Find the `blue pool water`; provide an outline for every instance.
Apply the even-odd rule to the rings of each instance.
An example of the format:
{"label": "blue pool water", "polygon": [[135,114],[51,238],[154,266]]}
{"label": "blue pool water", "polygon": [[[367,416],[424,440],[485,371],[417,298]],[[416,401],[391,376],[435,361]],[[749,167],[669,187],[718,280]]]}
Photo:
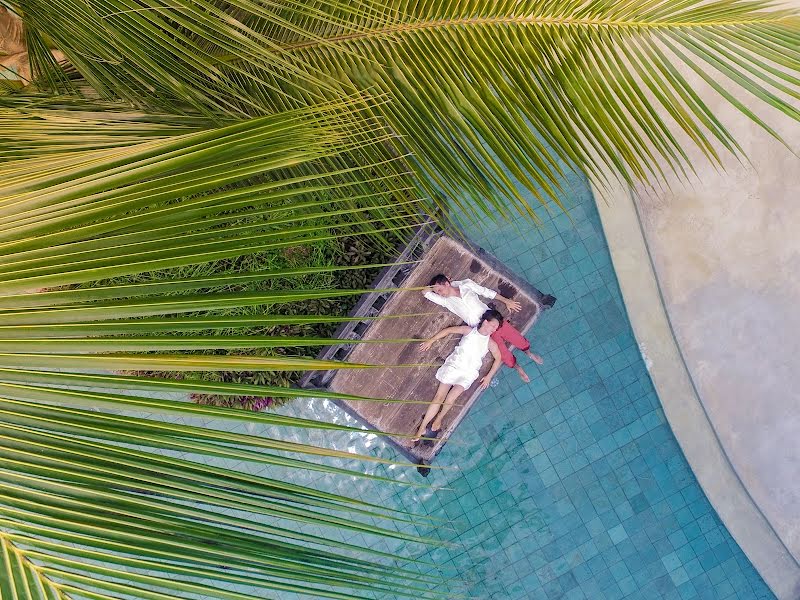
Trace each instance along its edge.
{"label": "blue pool water", "polygon": [[536,287],[559,298],[553,310],[544,313],[531,332],[532,348],[546,359],[541,367],[521,358],[533,382],[527,386],[506,369],[499,385],[482,397],[454,437],[465,445],[449,444],[439,456],[440,464],[467,465],[459,475],[445,477],[455,490],[451,496],[437,495],[426,506],[468,525],[462,537],[475,543],[458,555],[438,550],[435,558],[449,562],[469,580],[468,593],[476,598],[563,599],[748,599],[775,598],[716,515],[694,477],[669,427],[628,321],[591,191],[583,181],[575,180],[567,203],[569,217],[557,210],[536,209],[543,223],[492,226],[468,232],[471,238]]}
{"label": "blue pool water", "polygon": [[[323,487],[384,505],[449,519],[454,527],[418,530],[455,544],[420,555],[440,566],[450,581],[447,588],[470,598],[507,600],[726,599],[750,600],[774,597],[716,515],[691,472],[665,419],[628,321],[591,192],[579,179],[568,196],[569,215],[538,209],[542,224],[491,225],[469,236],[540,290],[557,295],[556,308],[544,313],[530,334],[534,350],[545,358],[542,367],[520,358],[533,381],[524,386],[514,372],[505,368],[498,377],[499,385],[486,391],[435,461],[439,465],[459,468],[432,472],[427,481],[448,490],[416,489],[322,475],[310,472],[263,473]],[[343,448],[402,461],[402,457],[374,435],[353,437],[335,432],[301,431],[292,433],[296,441]],[[279,410],[283,413],[353,424],[352,420],[328,400],[297,401]],[[354,535],[348,541],[412,555],[420,552],[419,546]],[[412,481],[422,481],[412,469],[371,467],[370,471]],[[255,426],[237,425],[243,432],[271,434]]]}
{"label": "blue pool water", "polygon": [[[665,419],[626,314],[592,194],[584,182],[576,180],[569,195],[568,212],[536,210],[543,222],[537,226],[526,223],[492,225],[468,232],[471,239],[538,288],[559,298],[553,310],[545,312],[530,334],[534,350],[546,359],[542,366],[520,359],[533,381],[525,386],[511,370],[503,370],[498,384],[483,395],[436,460],[438,465],[459,465],[459,471],[433,472],[428,480],[453,489],[425,495],[407,489],[380,493],[384,503],[453,519],[457,532],[440,535],[460,544],[456,549],[437,549],[429,557],[453,575],[454,589],[474,598],[566,600],[637,599],[753,599],[774,597],[718,518],[695,479]],[[394,453],[378,440],[370,451],[385,457]],[[374,500],[369,485],[361,484],[361,495]]]}

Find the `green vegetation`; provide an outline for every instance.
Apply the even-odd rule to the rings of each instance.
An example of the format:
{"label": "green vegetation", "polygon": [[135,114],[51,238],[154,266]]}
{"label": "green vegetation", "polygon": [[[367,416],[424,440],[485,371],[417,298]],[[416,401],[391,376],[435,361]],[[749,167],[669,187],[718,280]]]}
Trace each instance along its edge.
{"label": "green vegetation", "polygon": [[[283,442],[282,427],[342,428],[334,425],[150,397],[176,392],[218,396],[309,397],[302,389],[228,382],[221,373],[250,373],[272,382],[304,370],[374,367],[306,358],[330,340],[322,333],[361,292],[358,280],[334,283],[309,263],[325,264],[350,239],[389,249],[427,214],[447,215],[451,205],[472,219],[534,216],[520,189],[542,202],[558,198],[563,171],[576,168],[603,184],[608,168],[621,180],[652,179],[663,171],[692,169],[679,138],[699,147],[712,162],[739,147],[678,65],[769,131],[769,127],[735,95],[745,94],[796,119],[800,90],[800,19],[759,0],[589,2],[573,0],[490,3],[336,0],[280,3],[240,0],[0,0],[23,18],[33,81],[0,87],[0,594],[4,599],[217,598],[245,600],[223,585],[243,583],[259,588],[258,597],[283,591],[347,600],[372,596],[435,598],[445,596],[428,566],[307,534],[306,524],[427,544],[433,541],[406,533],[413,516],[273,479],[207,465],[218,458],[359,477],[318,458],[377,459]],[[256,422],[272,426],[275,439],[165,422],[161,416]],[[113,375],[120,371],[171,374],[171,378]],[[176,380],[174,373],[214,374]]]}
{"label": "green vegetation", "polygon": [[[198,373],[244,372],[274,374],[345,366],[261,349],[288,347],[313,348],[330,340],[311,336],[291,337],[264,329],[269,319],[276,328],[337,319],[287,308],[358,297],[360,290],[325,288],[328,266],[312,267],[302,257],[327,262],[325,251],[362,237],[381,247],[415,225],[417,216],[395,197],[403,192],[390,164],[309,176],[302,168],[323,158],[333,158],[349,147],[342,130],[353,126],[344,105],[331,105],[321,114],[303,111],[195,132],[152,131],[152,119],[130,125],[127,144],[107,144],[119,116],[115,111],[73,114],[42,122],[41,114],[9,117],[27,123],[26,134],[39,145],[31,157],[23,139],[16,150],[27,156],[1,164],[0,223],[0,413],[0,595],[30,598],[184,597],[245,598],[208,583],[246,583],[266,591],[291,590],[322,597],[345,598],[370,590],[417,598],[440,597],[426,589],[432,581],[384,555],[308,534],[303,523],[424,543],[433,542],[404,532],[409,516],[340,496],[206,464],[219,458],[362,477],[359,472],[326,466],[314,460],[325,457],[372,458],[266,438],[162,421],[165,416],[256,422],[275,427],[348,428],[150,397],[151,393],[179,392],[222,396],[310,396],[308,392],[267,385],[249,386],[203,380],[111,375],[119,371]],[[65,136],[43,149],[35,130],[66,126],[83,130],[84,137]],[[72,148],[93,138],[100,149]],[[375,515],[387,526],[370,524]]]}
{"label": "green vegetation", "polygon": [[[721,149],[736,152],[739,148],[721,121],[705,106],[689,73],[766,128],[770,128],[735,95],[747,95],[797,119],[798,15],[757,0],[589,2],[585,0],[524,0],[509,3],[419,2],[408,0],[368,0],[265,4],[242,0],[196,2],[192,0],[93,0],[90,11],[79,1],[18,0],[33,39],[45,33],[91,87],[104,98],[122,98],[144,110],[180,114],[195,112],[216,119],[243,119],[365,94],[380,100],[361,109],[363,123],[378,123],[400,136],[369,154],[408,155],[420,196],[435,198],[439,192],[469,212],[487,210],[502,218],[531,214],[518,184],[542,200],[557,198],[562,170],[569,164],[602,181],[606,166],[628,182],[668,170],[691,168],[675,130],[681,132],[715,162]],[[48,52],[35,52],[38,75],[49,88],[67,91],[80,85],[68,82]],[[352,132],[356,144],[372,137],[369,129]]]}
{"label": "green vegetation", "polygon": [[[290,290],[299,288],[324,290],[368,288],[380,269],[371,265],[391,262],[398,253],[389,245],[376,243],[368,238],[342,238],[308,245],[289,247],[277,252],[263,252],[248,256],[163,271],[143,273],[117,281],[90,282],[90,287],[123,284],[133,284],[184,278],[221,276],[243,272],[278,271],[310,267],[321,271],[295,277],[281,277],[244,284],[227,286],[206,290],[211,293]],[[358,300],[357,295],[341,298],[320,298],[283,305],[234,307],[214,314],[225,317],[250,317],[257,321],[261,315],[326,315],[332,317],[346,317]],[[136,373],[140,375],[267,386],[289,387],[297,384],[303,373],[299,371],[260,372],[236,371],[201,371],[182,373],[157,372]],[[340,323],[336,321],[299,323],[286,322],[270,325],[196,331],[191,335],[243,335],[324,338],[332,337]],[[282,396],[227,396],[196,394],[193,399],[202,403],[228,407],[240,407],[250,410],[274,409],[288,399]],[[234,353],[249,356],[281,356],[314,357],[320,351],[318,346],[302,346],[291,348],[258,347],[241,350],[204,350],[199,354],[222,355]],[[359,267],[346,270],[341,267]]]}

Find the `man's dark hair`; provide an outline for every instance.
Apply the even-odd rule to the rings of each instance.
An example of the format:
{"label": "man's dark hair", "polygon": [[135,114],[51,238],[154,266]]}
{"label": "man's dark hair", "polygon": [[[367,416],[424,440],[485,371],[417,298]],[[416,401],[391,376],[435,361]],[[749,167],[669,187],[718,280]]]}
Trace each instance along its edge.
{"label": "man's dark hair", "polygon": [[429,284],[430,286],[437,285],[445,284],[450,282],[449,278],[443,274],[437,274],[431,279]]}
{"label": "man's dark hair", "polygon": [[500,326],[502,325],[504,319],[502,315],[499,311],[493,309],[489,309],[483,313],[479,322],[478,327],[482,326],[485,321],[492,320],[496,320]]}

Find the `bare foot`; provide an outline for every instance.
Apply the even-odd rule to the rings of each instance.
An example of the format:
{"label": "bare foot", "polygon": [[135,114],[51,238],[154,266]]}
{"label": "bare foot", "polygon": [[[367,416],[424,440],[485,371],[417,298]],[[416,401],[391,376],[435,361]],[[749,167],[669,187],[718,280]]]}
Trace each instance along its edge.
{"label": "bare foot", "polygon": [[415,436],[409,440],[413,443],[411,444],[416,444],[420,442],[421,437],[423,436],[425,432],[425,428],[424,427],[420,427],[417,432]]}
{"label": "bare foot", "polygon": [[438,434],[442,428],[442,423],[434,421],[431,426],[431,432],[434,434]]}
{"label": "bare foot", "polygon": [[541,356],[536,354],[535,354],[529,350],[524,353],[536,363],[541,365],[542,363],[543,365],[543,360]]}
{"label": "bare foot", "polygon": [[530,379],[526,372],[518,365],[515,368],[523,382],[528,383],[530,382]]}

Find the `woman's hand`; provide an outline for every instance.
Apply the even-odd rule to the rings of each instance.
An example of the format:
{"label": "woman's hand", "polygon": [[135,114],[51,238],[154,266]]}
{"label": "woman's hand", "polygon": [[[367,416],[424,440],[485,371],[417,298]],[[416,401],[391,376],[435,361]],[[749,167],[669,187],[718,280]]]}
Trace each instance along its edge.
{"label": "woman's hand", "polygon": [[421,351],[426,352],[431,348],[435,340],[429,339],[420,344],[420,347]]}
{"label": "woman's hand", "polygon": [[480,383],[478,390],[483,391],[487,389],[490,385],[492,380],[492,376],[488,375],[485,375],[485,376],[481,378]]}
{"label": "woman's hand", "polygon": [[510,313],[515,313],[521,311],[521,304],[515,300],[507,299],[505,304]]}

